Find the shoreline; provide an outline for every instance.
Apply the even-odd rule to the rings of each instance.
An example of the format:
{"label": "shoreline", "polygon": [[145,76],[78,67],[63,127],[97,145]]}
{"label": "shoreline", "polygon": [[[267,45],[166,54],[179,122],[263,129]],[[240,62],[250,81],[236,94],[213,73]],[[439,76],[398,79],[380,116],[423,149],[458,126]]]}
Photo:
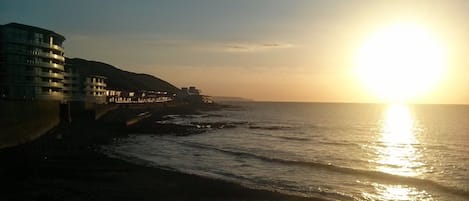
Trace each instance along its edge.
{"label": "shoreline", "polygon": [[[97,121],[85,120],[80,120],[68,125],[62,125],[50,133],[33,142],[17,147],[0,150],[0,159],[2,163],[0,170],[3,180],[0,192],[2,200],[321,200],[316,198],[294,196],[266,190],[248,188],[239,184],[226,181],[136,164],[119,159],[109,157],[102,153],[95,151],[96,147],[110,143],[116,138],[124,137],[133,133],[151,133],[155,135],[190,135],[192,131],[182,126],[171,125],[167,126],[153,124],[167,114],[196,114],[199,110],[214,109],[220,109],[221,105],[210,108],[203,108],[186,105],[182,106],[145,108],[120,108],[110,112]],[[153,114],[128,127],[124,124],[127,119],[134,117],[143,112],[149,112]]]}

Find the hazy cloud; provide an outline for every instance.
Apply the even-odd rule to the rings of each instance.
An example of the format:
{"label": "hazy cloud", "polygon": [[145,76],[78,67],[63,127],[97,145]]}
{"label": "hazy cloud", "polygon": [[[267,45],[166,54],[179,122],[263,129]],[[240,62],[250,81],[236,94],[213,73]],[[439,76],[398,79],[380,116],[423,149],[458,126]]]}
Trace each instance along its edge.
{"label": "hazy cloud", "polygon": [[251,42],[217,42],[195,41],[173,40],[158,40],[156,41],[148,42],[149,44],[154,45],[158,47],[167,48],[171,47],[176,48],[181,48],[199,50],[205,51],[222,52],[234,52],[232,53],[241,52],[247,52],[245,53],[253,52],[257,52],[268,51],[276,49],[283,49],[295,47],[295,45],[289,43],[277,42],[267,42],[263,43],[261,42],[257,43]]}
{"label": "hazy cloud", "polygon": [[254,52],[267,51],[277,49],[281,49],[290,48],[294,47],[294,45],[287,43],[280,43],[277,42],[273,43],[233,43],[223,44],[223,51],[228,52]]}
{"label": "hazy cloud", "polygon": [[249,41],[245,42],[241,41],[211,41],[197,40],[173,39],[163,36],[159,36],[144,34],[121,34],[111,36],[103,35],[96,35],[92,36],[84,34],[69,34],[67,38],[68,42],[76,42],[81,43],[83,42],[96,44],[97,43],[114,43],[113,41],[117,40],[121,41],[121,45],[126,45],[124,46],[132,45],[136,47],[144,45],[147,46],[165,49],[166,48],[173,48],[197,51],[217,52],[236,53],[253,53],[270,51],[280,49],[284,49],[297,47],[297,45],[285,42],[271,41]]}

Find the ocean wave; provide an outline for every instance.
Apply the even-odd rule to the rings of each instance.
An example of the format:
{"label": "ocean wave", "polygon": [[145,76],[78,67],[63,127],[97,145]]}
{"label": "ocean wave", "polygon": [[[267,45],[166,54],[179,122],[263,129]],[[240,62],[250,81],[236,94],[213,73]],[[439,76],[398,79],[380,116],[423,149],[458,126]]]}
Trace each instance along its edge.
{"label": "ocean wave", "polygon": [[359,144],[351,142],[339,141],[335,142],[331,141],[329,141],[322,140],[318,142],[319,144],[332,145],[350,146],[359,146]]}
{"label": "ocean wave", "polygon": [[[103,146],[95,150],[111,158],[119,159],[125,161],[135,164],[147,167],[152,167],[170,171],[202,176],[215,179],[219,179],[231,182],[235,182],[248,188],[266,190],[279,193],[304,197],[315,197],[327,200],[332,198],[336,200],[356,200],[355,196],[335,191],[320,187],[314,188],[310,188],[307,190],[299,191],[295,185],[291,185],[286,181],[279,181],[275,182],[271,180],[263,180],[260,178],[251,178],[223,171],[211,171],[207,172],[188,169],[180,169],[168,166],[160,165],[154,161],[142,159],[141,157],[129,155],[117,151],[110,146]],[[273,183],[275,187],[272,186]]]}
{"label": "ocean wave", "polygon": [[164,119],[205,119],[213,117],[219,118],[221,117],[225,117],[227,116],[223,114],[207,113],[203,113],[201,114],[175,114],[165,115],[161,118]]}
{"label": "ocean wave", "polygon": [[378,171],[360,169],[338,166],[329,163],[325,163],[309,161],[304,161],[283,159],[265,156],[252,153],[245,152],[234,150],[220,148],[192,142],[181,141],[171,140],[168,139],[168,141],[192,147],[213,150],[220,152],[237,156],[254,158],[260,160],[268,162],[308,167],[322,169],[335,172],[352,175],[361,176],[380,181],[388,183],[408,184],[422,187],[426,187],[430,186],[436,189],[444,191],[453,194],[457,194],[463,196],[469,196],[469,191],[452,186],[447,186],[431,180],[413,177],[404,176],[396,175]]}
{"label": "ocean wave", "polygon": [[296,129],[295,127],[287,126],[274,125],[264,126],[255,125],[251,125],[247,128],[251,129],[268,130],[291,130]]}
{"label": "ocean wave", "polygon": [[208,114],[184,114],[182,115],[166,115],[162,117],[165,119],[171,119],[182,118],[186,119],[203,118],[211,116]]}
{"label": "ocean wave", "polygon": [[199,122],[183,120],[160,120],[154,122],[157,124],[169,125],[186,126],[201,129],[218,129],[235,128],[240,125],[248,124],[248,122],[240,121],[223,121],[203,122]]}
{"label": "ocean wave", "polygon": [[282,136],[270,134],[264,133],[254,133],[257,135],[269,137],[274,138],[287,140],[298,141],[304,142],[306,141],[310,141],[311,139],[303,137],[291,136]]}

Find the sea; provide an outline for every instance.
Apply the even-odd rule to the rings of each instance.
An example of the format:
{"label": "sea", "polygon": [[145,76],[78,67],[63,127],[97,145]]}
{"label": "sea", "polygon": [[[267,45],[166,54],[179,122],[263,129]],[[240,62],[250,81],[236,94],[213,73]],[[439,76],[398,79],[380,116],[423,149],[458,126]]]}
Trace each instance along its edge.
{"label": "sea", "polygon": [[248,102],[232,102],[230,107],[215,111],[209,111],[196,115],[170,115],[154,123],[186,125],[202,132],[190,135],[167,135],[135,134],[102,148],[108,155],[137,163],[143,163],[155,167],[237,183],[250,188],[262,189],[300,196],[332,200],[469,200],[469,105],[416,105],[392,104],[304,103]]}

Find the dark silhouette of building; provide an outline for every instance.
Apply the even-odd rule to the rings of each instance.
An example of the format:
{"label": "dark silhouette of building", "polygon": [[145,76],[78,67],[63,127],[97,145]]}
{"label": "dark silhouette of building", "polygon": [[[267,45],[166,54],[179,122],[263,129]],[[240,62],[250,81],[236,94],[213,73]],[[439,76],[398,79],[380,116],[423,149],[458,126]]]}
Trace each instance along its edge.
{"label": "dark silhouette of building", "polygon": [[63,92],[64,66],[65,62],[64,51],[62,44],[65,39],[65,37],[52,31],[36,27],[15,23],[10,23],[5,25],[0,25],[0,94],[1,98],[16,99],[60,100],[63,100]]}

